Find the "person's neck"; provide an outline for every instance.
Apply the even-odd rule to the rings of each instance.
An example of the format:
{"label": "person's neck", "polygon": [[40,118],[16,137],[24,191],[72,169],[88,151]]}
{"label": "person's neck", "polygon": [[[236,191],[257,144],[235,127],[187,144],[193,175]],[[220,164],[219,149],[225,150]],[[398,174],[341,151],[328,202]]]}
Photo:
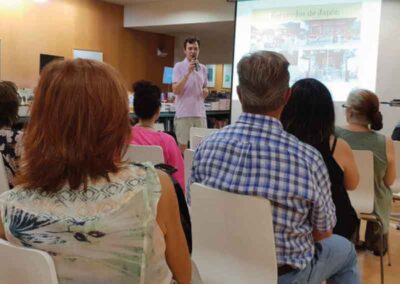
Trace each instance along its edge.
{"label": "person's neck", "polygon": [[269,116],[275,118],[279,120],[280,120],[280,118],[282,110],[280,108],[279,110],[271,111],[272,112],[268,112],[264,115]]}
{"label": "person's neck", "polygon": [[360,132],[367,132],[371,131],[368,126],[368,125],[353,123],[348,123],[348,126],[347,124],[346,129],[351,130],[349,131]]}
{"label": "person's neck", "polygon": [[155,130],[154,125],[154,124],[153,120],[144,120],[140,119],[138,125],[139,126],[141,127],[150,129]]}
{"label": "person's neck", "polygon": [[280,117],[282,110],[280,109],[277,110],[264,113],[257,113],[249,111],[243,110],[244,113],[256,114],[270,117],[280,120]]}

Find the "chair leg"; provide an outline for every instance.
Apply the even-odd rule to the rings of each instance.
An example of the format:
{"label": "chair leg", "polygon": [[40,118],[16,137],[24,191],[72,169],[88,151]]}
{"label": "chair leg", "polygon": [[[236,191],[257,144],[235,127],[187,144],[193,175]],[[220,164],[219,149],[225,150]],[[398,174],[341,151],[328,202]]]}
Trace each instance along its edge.
{"label": "chair leg", "polygon": [[388,239],[387,250],[388,262],[388,266],[391,266],[391,260],[390,249],[390,245],[389,232],[388,234]]}
{"label": "chair leg", "polygon": [[383,255],[384,242],[383,231],[383,225],[378,219],[377,224],[378,224],[380,228],[379,227],[381,242],[380,259],[381,275],[381,284],[384,284],[384,272]]}

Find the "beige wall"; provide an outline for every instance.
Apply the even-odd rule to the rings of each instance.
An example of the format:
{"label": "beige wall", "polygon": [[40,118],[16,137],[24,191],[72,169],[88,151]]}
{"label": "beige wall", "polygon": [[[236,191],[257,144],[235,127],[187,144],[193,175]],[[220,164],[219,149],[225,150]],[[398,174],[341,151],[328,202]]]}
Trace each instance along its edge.
{"label": "beige wall", "polygon": [[[131,83],[139,79],[145,79],[153,81],[161,86],[163,69],[164,66],[173,66],[174,38],[169,36],[157,34],[135,31],[123,28],[123,7],[95,0],[51,0],[44,4],[38,4],[31,1],[21,1],[21,5],[13,7],[0,1],[0,27],[1,55],[0,59],[1,79],[14,81],[21,87],[34,87],[39,75],[39,54],[43,53],[63,56],[70,59],[74,48],[98,51],[103,52],[104,61],[116,67],[121,73],[128,87],[131,88]],[[163,47],[168,53],[168,57],[162,58],[156,56],[157,47]]]}
{"label": "beige wall", "polygon": [[[230,33],[216,37],[208,37],[204,35],[197,36],[201,41],[201,45],[199,59],[201,63],[206,64],[232,64],[233,60],[233,22],[232,25],[232,30]],[[185,56],[183,50],[183,43],[186,38],[193,35],[187,34],[188,35],[176,36],[175,38],[174,61],[177,62],[183,60]]]}

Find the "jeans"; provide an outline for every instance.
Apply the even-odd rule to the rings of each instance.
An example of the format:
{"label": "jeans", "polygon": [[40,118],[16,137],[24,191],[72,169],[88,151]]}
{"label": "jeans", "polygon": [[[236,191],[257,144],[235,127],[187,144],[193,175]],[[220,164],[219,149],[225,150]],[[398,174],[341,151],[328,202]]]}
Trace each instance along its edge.
{"label": "jeans", "polygon": [[346,239],[338,235],[332,235],[332,236],[316,243],[315,244],[315,253],[314,257],[308,265],[302,270],[297,270],[280,276],[278,282],[280,284],[319,284],[326,280],[328,284],[361,284],[360,274],[358,269],[356,252],[353,244]]}

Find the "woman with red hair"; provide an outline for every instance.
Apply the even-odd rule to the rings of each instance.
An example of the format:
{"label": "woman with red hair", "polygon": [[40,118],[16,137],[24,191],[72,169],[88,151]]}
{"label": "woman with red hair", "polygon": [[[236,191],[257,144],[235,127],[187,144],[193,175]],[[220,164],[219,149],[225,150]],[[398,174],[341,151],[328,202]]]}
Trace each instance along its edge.
{"label": "woman with red hair", "polygon": [[191,276],[191,264],[184,234],[180,222],[178,206],[173,186],[168,176],[156,171],[150,164],[138,165],[125,164],[121,159],[130,140],[127,92],[118,74],[111,66],[95,61],[78,59],[51,63],[43,71],[35,92],[30,121],[23,137],[24,151],[20,164],[20,171],[16,178],[16,187],[0,196],[0,210],[1,214],[0,231],[5,238],[14,244],[47,251],[53,257],[60,283],[169,283],[174,279],[179,283],[189,283]]}

